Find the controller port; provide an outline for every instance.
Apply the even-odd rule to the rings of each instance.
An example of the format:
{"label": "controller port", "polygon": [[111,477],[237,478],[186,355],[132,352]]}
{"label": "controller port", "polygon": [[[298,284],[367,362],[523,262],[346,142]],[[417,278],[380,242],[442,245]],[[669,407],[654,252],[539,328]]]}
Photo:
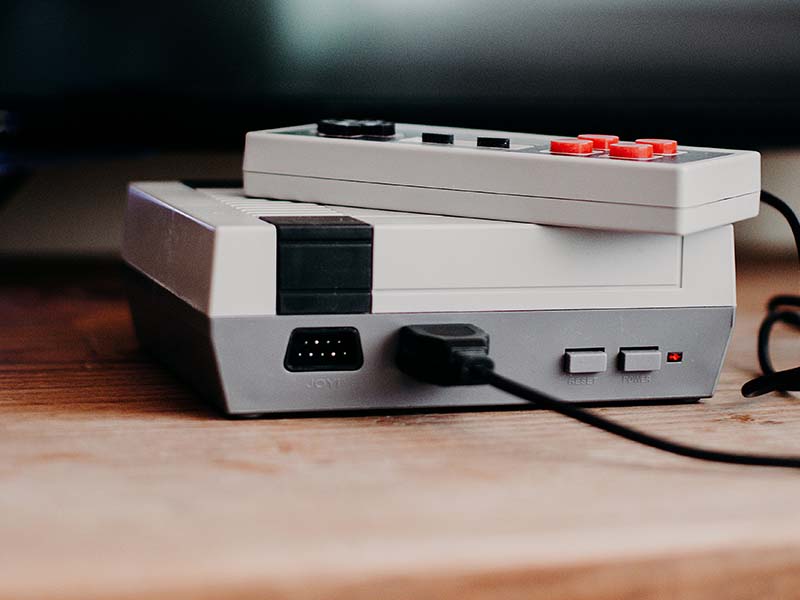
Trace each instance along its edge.
{"label": "controller port", "polygon": [[313,328],[296,328],[291,333],[284,360],[284,367],[291,372],[327,371],[352,371],[360,369],[363,364],[363,355],[359,333],[357,329],[352,327],[317,327]]}

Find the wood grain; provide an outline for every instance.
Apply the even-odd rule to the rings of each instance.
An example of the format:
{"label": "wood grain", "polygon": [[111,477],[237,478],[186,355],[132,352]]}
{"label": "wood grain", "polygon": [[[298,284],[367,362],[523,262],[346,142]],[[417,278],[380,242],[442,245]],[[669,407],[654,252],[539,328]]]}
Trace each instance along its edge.
{"label": "wood grain", "polygon": [[[231,421],[200,404],[183,386],[137,351],[116,265],[90,263],[70,265],[3,265],[0,303],[0,599],[109,599],[515,598],[560,600],[690,598],[800,598],[800,472],[704,464],[633,445],[551,414],[531,410]],[[752,264],[740,268],[740,306],[734,338],[716,396],[703,404],[602,409],[603,413],[658,434],[719,448],[800,454],[800,404],[790,395],[744,400],[737,390],[756,370],[754,337],[767,297],[776,292],[797,292],[795,264]],[[779,367],[800,364],[800,339],[781,329],[775,339],[775,361]]]}

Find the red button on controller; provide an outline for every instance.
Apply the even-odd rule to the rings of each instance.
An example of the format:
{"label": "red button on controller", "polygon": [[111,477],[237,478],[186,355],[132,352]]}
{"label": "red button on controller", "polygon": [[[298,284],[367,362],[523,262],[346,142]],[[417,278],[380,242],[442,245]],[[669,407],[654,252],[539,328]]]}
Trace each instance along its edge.
{"label": "red button on controller", "polygon": [[666,139],[660,139],[642,138],[635,141],[638,143],[651,145],[655,154],[666,155],[673,155],[677,154],[677,141]]}
{"label": "red button on controller", "polygon": [[619,137],[615,135],[597,134],[581,134],[577,137],[583,140],[589,140],[593,142],[593,148],[596,150],[608,150],[610,145],[619,142]]}
{"label": "red button on controller", "polygon": [[565,138],[561,139],[550,140],[550,152],[559,154],[582,155],[588,155],[592,153],[593,149],[593,143],[591,140],[587,140],[575,138]]}
{"label": "red button on controller", "polygon": [[609,155],[614,158],[635,159],[648,159],[653,157],[653,146],[648,144],[628,142],[620,142],[609,145]]}

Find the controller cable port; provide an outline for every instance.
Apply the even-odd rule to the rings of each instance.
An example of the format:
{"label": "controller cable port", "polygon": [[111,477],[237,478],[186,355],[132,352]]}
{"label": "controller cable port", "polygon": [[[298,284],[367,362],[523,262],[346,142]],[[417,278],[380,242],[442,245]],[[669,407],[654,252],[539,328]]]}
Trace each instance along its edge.
{"label": "controller cable port", "polygon": [[311,328],[296,328],[291,332],[284,360],[284,367],[291,372],[334,371],[354,371],[360,369],[363,365],[363,354],[359,332],[355,327],[313,327]]}

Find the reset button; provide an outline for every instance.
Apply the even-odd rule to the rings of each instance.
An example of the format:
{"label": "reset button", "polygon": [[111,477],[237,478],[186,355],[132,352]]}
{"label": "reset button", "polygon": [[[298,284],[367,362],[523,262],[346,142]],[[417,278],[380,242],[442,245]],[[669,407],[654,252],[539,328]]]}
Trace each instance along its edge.
{"label": "reset button", "polygon": [[605,351],[600,349],[576,349],[565,351],[564,367],[566,372],[572,374],[597,373],[606,371],[607,367],[607,355]]}

